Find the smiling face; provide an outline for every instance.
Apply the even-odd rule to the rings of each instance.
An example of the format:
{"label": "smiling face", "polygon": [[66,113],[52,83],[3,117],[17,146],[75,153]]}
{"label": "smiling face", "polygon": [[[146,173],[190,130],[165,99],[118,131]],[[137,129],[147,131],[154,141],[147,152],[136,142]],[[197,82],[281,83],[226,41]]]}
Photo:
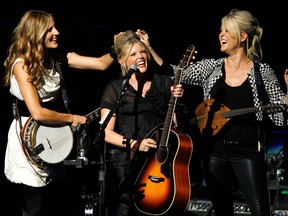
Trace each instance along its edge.
{"label": "smiling face", "polygon": [[[223,52],[229,55],[230,55],[236,52],[240,49],[243,49],[242,43],[246,40],[248,36],[247,33],[240,33],[240,29],[239,32],[239,33],[234,29],[236,28],[230,28],[229,27],[230,31],[223,25],[222,24],[219,36],[220,48],[221,52]],[[234,30],[236,31],[233,31]],[[234,32],[231,32],[232,31]]]}
{"label": "smiling face", "polygon": [[139,43],[135,43],[130,51],[130,55],[129,53],[127,60],[126,58],[126,64],[128,68],[133,64],[135,64],[141,73],[142,73],[146,72],[148,67],[147,60],[147,52],[145,48]]}
{"label": "smiling face", "polygon": [[58,47],[58,43],[57,40],[59,33],[55,26],[55,23],[53,19],[51,17],[49,27],[47,32],[46,33],[45,40],[45,44],[46,48],[50,48],[54,49]]}
{"label": "smiling face", "polygon": [[220,48],[221,52],[224,52],[228,54],[234,49],[238,47],[239,45],[237,40],[235,36],[230,32],[222,25],[221,28],[219,36]]}
{"label": "smiling face", "polygon": [[246,28],[247,29],[248,28],[244,18],[239,17],[235,15],[233,16],[229,14],[222,19],[220,32],[219,35],[220,48],[221,52],[223,52],[229,55],[231,55],[238,52],[238,51],[246,53],[248,44],[247,40],[248,36]]}
{"label": "smiling face", "polygon": [[127,46],[125,51],[123,51],[123,57],[120,57],[118,60],[119,62],[123,67],[130,68],[131,65],[136,65],[139,70],[139,72],[144,73],[147,71],[148,67],[149,56],[147,48],[139,41],[135,42],[132,44],[131,42],[130,46]]}
{"label": "smiling face", "polygon": [[131,65],[136,65],[139,70],[139,72],[143,73],[147,72],[148,68],[149,63],[150,65],[151,59],[151,55],[149,50],[147,46],[137,37],[136,38],[134,34],[132,34],[128,31],[127,31],[117,36],[117,37],[114,43],[115,51],[117,55],[118,59],[118,61],[121,66],[122,75],[126,75]]}

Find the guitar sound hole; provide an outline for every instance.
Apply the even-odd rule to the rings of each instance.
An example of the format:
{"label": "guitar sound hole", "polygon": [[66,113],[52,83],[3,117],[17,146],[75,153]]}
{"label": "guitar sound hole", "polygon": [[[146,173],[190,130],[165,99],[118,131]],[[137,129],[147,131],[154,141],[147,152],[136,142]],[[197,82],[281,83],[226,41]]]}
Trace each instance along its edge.
{"label": "guitar sound hole", "polygon": [[164,178],[156,177],[158,176],[152,176],[150,174],[148,178],[153,182],[156,183],[164,182]]}

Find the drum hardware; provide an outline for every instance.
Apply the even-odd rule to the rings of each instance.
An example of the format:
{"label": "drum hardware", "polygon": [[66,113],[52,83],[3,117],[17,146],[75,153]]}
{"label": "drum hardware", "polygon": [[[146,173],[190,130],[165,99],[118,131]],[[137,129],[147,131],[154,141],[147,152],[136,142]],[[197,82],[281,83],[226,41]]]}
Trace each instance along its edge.
{"label": "drum hardware", "polygon": [[87,134],[87,133],[86,129],[82,129],[80,134],[77,135],[77,158],[74,160],[64,160],[63,163],[65,165],[75,165],[77,169],[78,168],[81,168],[86,165],[89,165],[89,161],[87,157],[87,146],[88,146],[90,141],[90,137]]}
{"label": "drum hardware", "polygon": [[[87,142],[91,140],[86,137],[86,127],[82,125],[76,129],[81,132],[80,137],[77,141],[77,156],[76,160],[70,160],[64,161],[64,164],[69,165],[76,165],[76,167],[82,167],[82,165],[93,164],[99,165],[98,172],[98,190],[96,194],[87,196],[88,195],[82,195],[86,202],[85,209],[85,215],[94,216],[94,207],[98,207],[98,216],[102,216],[105,209],[103,208],[104,204],[104,183],[106,171],[106,150],[105,133],[105,129],[108,123],[117,109],[124,93],[128,86],[128,81],[133,72],[136,72],[130,68],[128,73],[125,77],[122,83],[121,88],[121,94],[119,94],[118,98],[112,109],[103,117],[99,123],[100,126],[98,131],[92,144],[96,147],[95,151],[99,160],[95,161],[89,161],[86,155],[86,149],[88,144]],[[100,108],[97,109],[97,117],[101,116],[100,115]]]}
{"label": "drum hardware", "polygon": [[84,210],[85,216],[94,216],[94,213],[97,206],[97,202],[94,195],[86,195],[86,196],[81,198],[85,199],[85,208]]}
{"label": "drum hardware", "polygon": [[89,136],[87,136],[87,134],[86,130],[83,130],[83,131],[77,139],[77,157],[84,158],[86,158],[87,152],[87,145],[89,142]]}
{"label": "drum hardware", "polygon": [[271,166],[269,170],[270,177],[273,179],[276,179],[280,181],[280,183],[284,183],[285,182],[287,177],[288,155],[287,156],[288,152],[286,148],[285,150],[284,148],[285,147],[281,148],[279,152],[270,160]]}
{"label": "drum hardware", "polygon": [[89,194],[89,195],[85,193],[85,192],[84,190],[82,196],[81,194],[81,199],[83,199],[85,204],[85,208],[84,210],[85,216],[93,216],[94,214],[94,212],[97,206],[97,201],[94,194]]}
{"label": "drum hardware", "polygon": [[[286,215],[287,211],[286,210],[277,212],[276,208],[279,208],[278,204],[281,203],[285,203],[285,202],[281,201],[280,196],[281,198],[281,192],[283,189],[288,191],[288,148],[285,144],[284,146],[274,158],[273,156],[272,162],[274,165],[273,169],[271,170],[271,174],[275,175],[275,176],[278,180],[275,197],[272,208],[273,211],[275,211],[275,215]],[[286,202],[285,206],[287,209],[287,202]]]}
{"label": "drum hardware", "polygon": [[64,160],[64,165],[76,165],[76,168],[81,168],[85,165],[94,164],[98,164],[97,161],[88,160],[87,153],[87,151],[90,145],[90,138],[88,135],[87,130],[87,126],[89,126],[89,125],[100,117],[100,113],[101,107],[98,107],[98,108],[94,110],[86,115],[84,116],[88,119],[86,124],[82,124],[78,123],[77,127],[72,127],[74,128],[74,132],[77,132],[77,156],[76,160]]}
{"label": "drum hardware", "polygon": [[95,146],[96,151],[98,160],[97,164],[99,165],[98,168],[98,188],[97,195],[95,198],[96,205],[98,208],[98,216],[100,216],[104,215],[104,207],[103,209],[104,203],[104,193],[105,195],[104,188],[105,190],[104,185],[106,170],[106,150],[105,133],[104,128],[100,126],[99,132],[97,133],[93,142],[93,146]]}
{"label": "drum hardware", "polygon": [[[103,208],[104,204],[104,197],[105,191],[104,193],[105,186],[104,188],[104,183],[106,172],[106,150],[105,133],[105,129],[108,123],[117,109],[121,100],[121,98],[124,94],[124,93],[128,86],[128,81],[130,77],[135,70],[131,71],[133,70],[130,68],[122,83],[121,88],[121,95],[120,93],[117,100],[114,104],[112,109],[103,117],[99,123],[99,130],[94,139],[93,144],[96,148],[97,158],[99,158],[98,162],[95,162],[99,165],[98,174],[98,192],[95,197],[96,198],[91,201],[93,201],[91,204],[89,199],[87,204],[89,208],[89,213],[91,213],[91,208],[94,207],[93,203],[98,207],[98,216],[100,216],[104,215],[104,213],[105,209]],[[99,116],[101,116],[100,113]]]}
{"label": "drum hardware", "polygon": [[91,154],[88,154],[88,151],[90,148],[91,139],[87,130],[86,126],[82,126],[80,130],[78,130],[77,137],[77,153],[76,151],[77,156],[75,160],[64,160],[64,165],[74,165],[78,168],[82,168],[88,165],[97,165],[98,173],[98,188],[96,192],[91,194],[86,194],[86,187],[84,186],[83,190],[82,195],[80,195],[81,199],[84,200],[85,206],[84,212],[86,216],[102,216],[103,214],[102,206],[104,206],[104,184],[106,164],[106,151],[103,133],[97,133],[93,142],[93,152],[97,155],[93,155],[93,160],[90,158]]}

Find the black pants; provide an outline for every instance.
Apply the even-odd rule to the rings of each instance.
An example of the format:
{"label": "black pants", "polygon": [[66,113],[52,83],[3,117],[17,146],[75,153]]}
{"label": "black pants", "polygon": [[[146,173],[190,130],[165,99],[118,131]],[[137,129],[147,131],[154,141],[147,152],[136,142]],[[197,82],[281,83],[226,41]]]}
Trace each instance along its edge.
{"label": "black pants", "polygon": [[[139,172],[139,167],[142,167],[144,164],[142,160],[139,160],[133,161],[133,166],[129,160],[129,156],[127,159],[127,152],[120,149],[113,149],[113,152],[109,158],[110,159],[109,172],[110,174],[106,175],[106,192],[110,194],[108,194],[108,216],[143,216],[144,214],[139,212],[135,207],[133,201],[133,187],[135,178]],[[138,162],[140,163],[138,167]]]}
{"label": "black pants", "polygon": [[41,213],[42,206],[44,194],[45,194],[45,188],[41,187],[33,187],[22,184],[18,187],[20,194],[21,198],[20,202],[22,203],[22,216],[39,216]]}
{"label": "black pants", "polygon": [[265,160],[261,158],[255,160],[235,157],[224,157],[226,156],[219,157],[211,156],[206,162],[204,166],[207,186],[210,193],[211,199],[215,213],[215,216],[234,216],[232,188],[232,179],[236,177],[238,184],[244,195],[247,204],[250,210],[252,216],[271,216],[269,193],[267,186],[267,172]]}
{"label": "black pants", "polygon": [[16,184],[17,188],[18,188],[16,193],[18,197],[19,204],[16,205],[23,210],[19,215],[26,216],[34,216],[67,215],[71,215],[74,210],[75,203],[73,199],[75,195],[74,196],[74,192],[69,194],[68,188],[70,191],[77,190],[72,187],[71,188],[69,184],[52,180],[52,182],[47,185],[43,187],[33,187],[22,184]]}

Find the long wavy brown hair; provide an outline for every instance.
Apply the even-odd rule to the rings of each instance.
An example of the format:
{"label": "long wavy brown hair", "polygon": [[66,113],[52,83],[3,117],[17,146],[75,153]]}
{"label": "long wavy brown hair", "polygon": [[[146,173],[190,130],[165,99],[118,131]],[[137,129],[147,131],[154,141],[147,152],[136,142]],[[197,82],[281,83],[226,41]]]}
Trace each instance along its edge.
{"label": "long wavy brown hair", "polygon": [[11,69],[15,59],[20,58],[24,59],[24,68],[27,72],[29,76],[28,81],[32,83],[37,89],[42,87],[41,77],[41,73],[48,72],[44,66],[44,61],[47,56],[48,50],[45,45],[45,37],[49,27],[51,19],[54,20],[52,14],[39,10],[30,10],[25,13],[22,17],[19,23],[13,31],[11,40],[11,44],[8,50],[8,55],[4,62],[4,66],[6,70],[6,73],[4,79],[4,86],[10,86],[10,75]]}

